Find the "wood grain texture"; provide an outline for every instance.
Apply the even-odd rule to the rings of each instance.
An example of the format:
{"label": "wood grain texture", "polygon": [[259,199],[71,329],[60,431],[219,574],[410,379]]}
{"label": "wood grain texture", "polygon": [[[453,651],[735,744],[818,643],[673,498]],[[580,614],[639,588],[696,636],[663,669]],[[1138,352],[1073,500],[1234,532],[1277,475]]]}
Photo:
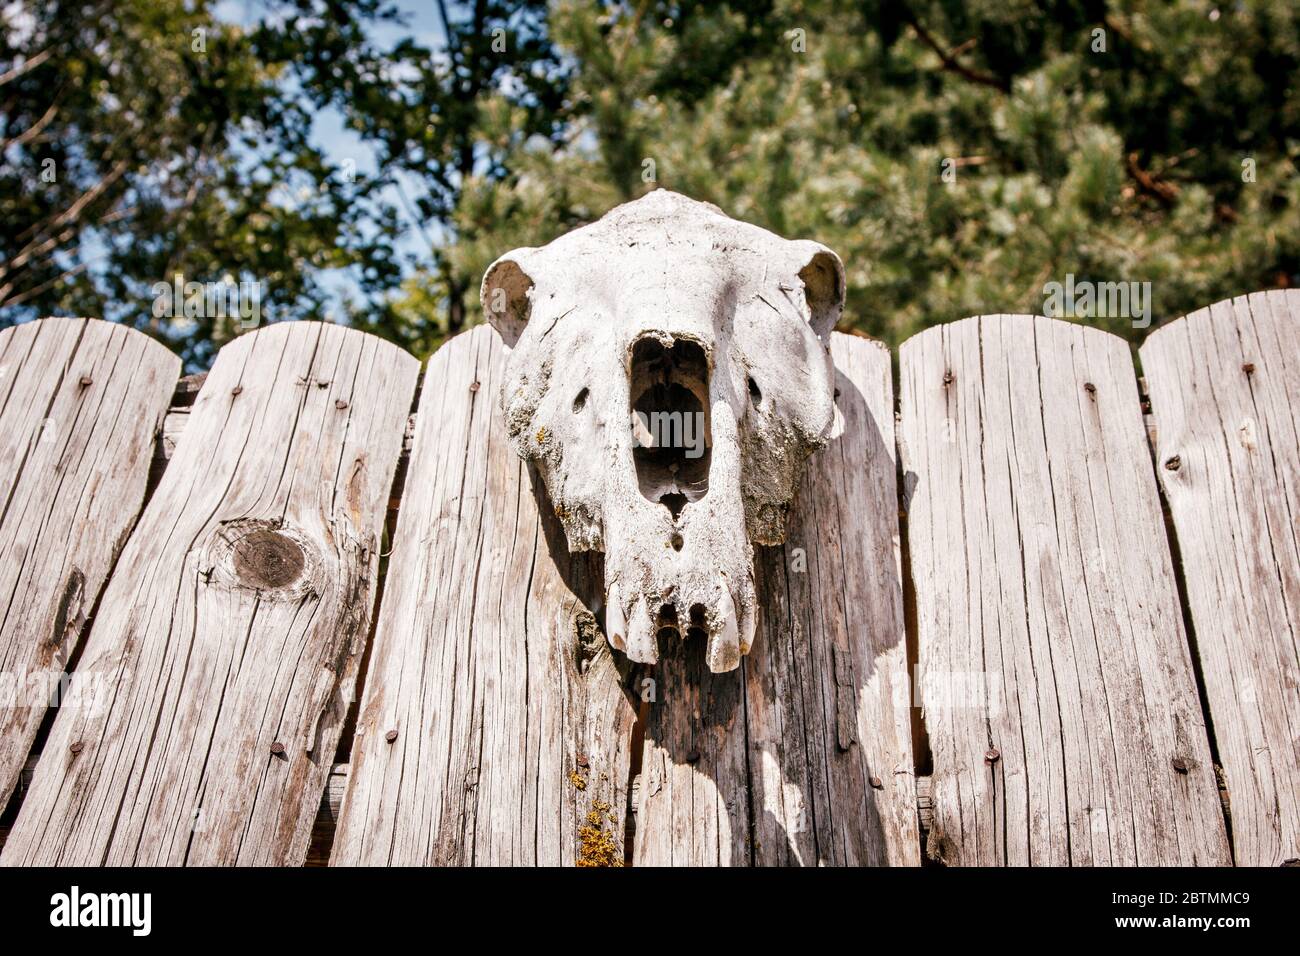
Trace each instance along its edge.
{"label": "wood grain texture", "polygon": [[59,711],[0,864],[297,864],[303,861],[368,632],[384,515],[419,363],[395,347],[359,332],[320,323],[283,323],[240,337],[223,349],[191,412],[184,434],[109,583],[77,672],[101,677],[108,691],[95,705]]}
{"label": "wood grain texture", "polygon": [[758,639],[738,671],[711,675],[702,660],[702,648],[670,636],[661,640],[661,660],[648,675],[656,681],[656,699],[648,707],[635,847],[636,865],[920,865],[898,538],[893,399],[889,351],[871,340],[837,334],[832,339],[843,433],[812,458],[794,505],[785,546],[759,550],[756,568],[762,614]]}
{"label": "wood grain texture", "polygon": [[1228,847],[1128,345],[1098,330],[1040,317],[993,315],[930,329],[905,342],[900,353],[902,411],[901,442],[910,557],[918,623],[920,692],[933,756],[931,856],[955,865],[1131,865],[1227,863]]}
{"label": "wood grain texture", "polygon": [[1235,860],[1240,865],[1277,865],[1300,856],[1300,449],[1300,291],[1274,291],[1221,302],[1160,328],[1140,349],[1156,424],[1158,473],[1172,511],[1213,730],[1231,801],[1231,827]]}
{"label": "wood grain texture", "polygon": [[349,781],[331,858],[332,865],[573,865],[583,853],[578,830],[595,811],[601,831],[622,844],[634,708],[625,695],[615,663],[591,611],[603,583],[598,554],[569,555],[557,521],[549,514],[540,483],[510,449],[497,405],[504,348],[491,328],[481,327],[454,338],[435,354],[425,375],[412,452],[354,746]]}
{"label": "wood grain texture", "polygon": [[7,802],[50,702],[76,697],[83,689],[63,678],[84,625],[143,504],[153,443],[180,371],[180,359],[143,334],[120,325],[96,320],[55,318],[31,322],[0,331],[0,682],[0,808]]}

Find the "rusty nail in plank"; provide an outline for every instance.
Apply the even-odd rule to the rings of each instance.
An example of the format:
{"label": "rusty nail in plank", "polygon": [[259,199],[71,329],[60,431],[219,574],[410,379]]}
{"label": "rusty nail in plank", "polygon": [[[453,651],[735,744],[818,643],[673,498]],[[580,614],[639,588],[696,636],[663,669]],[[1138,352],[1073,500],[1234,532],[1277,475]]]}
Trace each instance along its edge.
{"label": "rusty nail in plank", "polygon": [[1180,456],[1174,455],[1165,461],[1164,466],[1167,470],[1174,471],[1180,470],[1181,462]]}
{"label": "rusty nail in plank", "polygon": [[955,378],[951,370],[946,370],[943,377],[943,384],[946,386],[951,385]]}
{"label": "rusty nail in plank", "polygon": [[991,748],[984,753],[984,756],[987,763],[992,764],[1000,759],[1000,751],[995,748]]}
{"label": "rusty nail in plank", "polygon": [[1252,363],[1247,362],[1242,365],[1242,370],[1246,375],[1250,375],[1254,373],[1256,366]]}
{"label": "rusty nail in plank", "polygon": [[335,403],[335,407],[340,410],[346,409],[348,406],[348,402],[342,399],[338,399]]}
{"label": "rusty nail in plank", "polygon": [[283,744],[277,741],[272,744],[270,748],[271,753],[276,756],[282,756],[285,752],[285,748]]}
{"label": "rusty nail in plank", "polygon": [[89,387],[93,382],[93,378],[89,375],[82,375],[79,380],[79,385],[82,387]]}
{"label": "rusty nail in plank", "polygon": [[1084,390],[1090,394],[1096,394],[1096,387],[1094,383],[1088,382],[1084,385]]}
{"label": "rusty nail in plank", "polygon": [[1187,761],[1181,757],[1175,757],[1172,761],[1173,768],[1180,774],[1187,774],[1189,769]]}
{"label": "rusty nail in plank", "polygon": [[71,744],[69,748],[70,752],[75,755],[80,753],[83,749],[84,744],[80,741],[76,741]]}
{"label": "rusty nail in plank", "polygon": [[701,758],[701,752],[697,749],[691,749],[686,756],[686,761],[691,764],[697,763]]}
{"label": "rusty nail in plank", "polygon": [[878,790],[883,789],[883,783],[879,777],[872,776],[869,780],[870,786],[873,788]]}
{"label": "rusty nail in plank", "polygon": [[477,381],[475,381],[470,384],[469,389],[472,392],[477,392],[480,388],[480,383]]}
{"label": "rusty nail in plank", "polygon": [[398,738],[398,732],[395,728],[390,730],[385,733],[385,740],[391,744]]}
{"label": "rusty nail in plank", "polygon": [[238,385],[233,388],[231,392],[232,396],[237,396],[242,393],[243,389],[242,385]]}
{"label": "rusty nail in plank", "polygon": [[586,769],[589,765],[589,761],[585,754],[579,753],[576,758],[577,765]]}

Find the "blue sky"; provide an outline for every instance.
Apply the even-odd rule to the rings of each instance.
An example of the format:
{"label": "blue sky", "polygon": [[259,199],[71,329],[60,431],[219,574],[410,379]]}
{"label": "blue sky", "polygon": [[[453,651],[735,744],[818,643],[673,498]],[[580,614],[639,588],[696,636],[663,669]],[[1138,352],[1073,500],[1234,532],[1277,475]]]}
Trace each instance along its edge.
{"label": "blue sky", "polygon": [[[382,47],[390,48],[410,36],[419,44],[435,51],[446,49],[446,37],[436,4],[430,0],[395,0],[394,5],[402,11],[402,22],[398,24],[380,24],[372,32],[373,40]],[[312,131],[312,142],[333,158],[353,158],[358,174],[374,173],[375,167],[372,150],[353,132],[345,128],[342,115],[336,110],[328,109],[315,114]],[[403,257],[415,256],[423,260],[429,260],[428,236],[431,230],[426,223],[423,231],[411,218],[410,206],[396,190],[390,188],[384,198],[402,213],[407,228],[396,248]],[[266,17],[272,8],[259,0],[219,0],[214,9],[217,19],[226,22],[249,24]],[[322,285],[338,297],[357,288],[354,280],[345,270],[329,270],[319,275]],[[420,193],[419,185],[407,178],[404,182],[406,197],[413,201]],[[457,5],[453,2],[447,5],[453,11]]]}

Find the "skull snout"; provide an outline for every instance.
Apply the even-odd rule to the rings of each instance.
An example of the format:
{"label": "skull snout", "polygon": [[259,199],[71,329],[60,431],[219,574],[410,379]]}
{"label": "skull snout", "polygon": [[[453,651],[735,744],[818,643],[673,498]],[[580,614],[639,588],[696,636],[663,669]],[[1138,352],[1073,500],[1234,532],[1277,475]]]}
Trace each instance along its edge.
{"label": "skull snout", "polygon": [[652,330],[635,335],[627,351],[628,404],[631,420],[630,460],[620,464],[634,479],[639,501],[606,501],[607,520],[613,532],[607,546],[607,630],[612,644],[637,662],[654,663],[659,637],[704,638],[707,664],[716,672],[734,669],[751,644],[754,632],[752,550],[746,537],[735,417],[726,401],[716,402],[712,345],[707,336]]}

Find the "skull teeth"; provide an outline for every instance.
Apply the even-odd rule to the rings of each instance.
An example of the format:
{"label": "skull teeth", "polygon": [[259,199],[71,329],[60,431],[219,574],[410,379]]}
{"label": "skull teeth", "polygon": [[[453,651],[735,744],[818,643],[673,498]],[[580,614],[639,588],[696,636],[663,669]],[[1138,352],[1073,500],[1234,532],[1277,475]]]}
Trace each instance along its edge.
{"label": "skull teeth", "polygon": [[657,662],[657,649],[655,625],[643,596],[639,596],[632,607],[628,621],[625,652],[630,660],[641,663],[653,664]]}
{"label": "skull teeth", "polygon": [[739,644],[739,633],[736,610],[733,598],[728,594],[723,597],[720,624],[709,637],[706,660],[711,672],[718,673],[734,670],[739,664],[740,653]]}
{"label": "skull teeth", "polygon": [[619,651],[625,650],[626,642],[627,625],[619,587],[617,583],[611,586],[607,596],[606,619],[606,632],[611,645]]}
{"label": "skull teeth", "polygon": [[[688,630],[704,630],[706,642],[705,657],[709,669],[716,674],[737,669],[741,657],[748,653],[754,644],[757,628],[757,613],[752,603],[737,599],[736,595],[724,591],[707,604],[692,604],[692,614],[671,616],[673,605],[664,605],[667,621],[661,622],[644,595],[637,595],[630,608],[625,608],[623,594],[619,582],[609,586],[606,602],[606,632],[610,644],[634,662],[657,664],[659,625],[677,629],[684,639]],[[705,627],[704,620],[713,626]]]}
{"label": "skull teeth", "polygon": [[755,606],[746,606],[741,616],[739,638],[739,651],[741,655],[746,655],[750,652],[755,639],[757,627],[757,614]]}

